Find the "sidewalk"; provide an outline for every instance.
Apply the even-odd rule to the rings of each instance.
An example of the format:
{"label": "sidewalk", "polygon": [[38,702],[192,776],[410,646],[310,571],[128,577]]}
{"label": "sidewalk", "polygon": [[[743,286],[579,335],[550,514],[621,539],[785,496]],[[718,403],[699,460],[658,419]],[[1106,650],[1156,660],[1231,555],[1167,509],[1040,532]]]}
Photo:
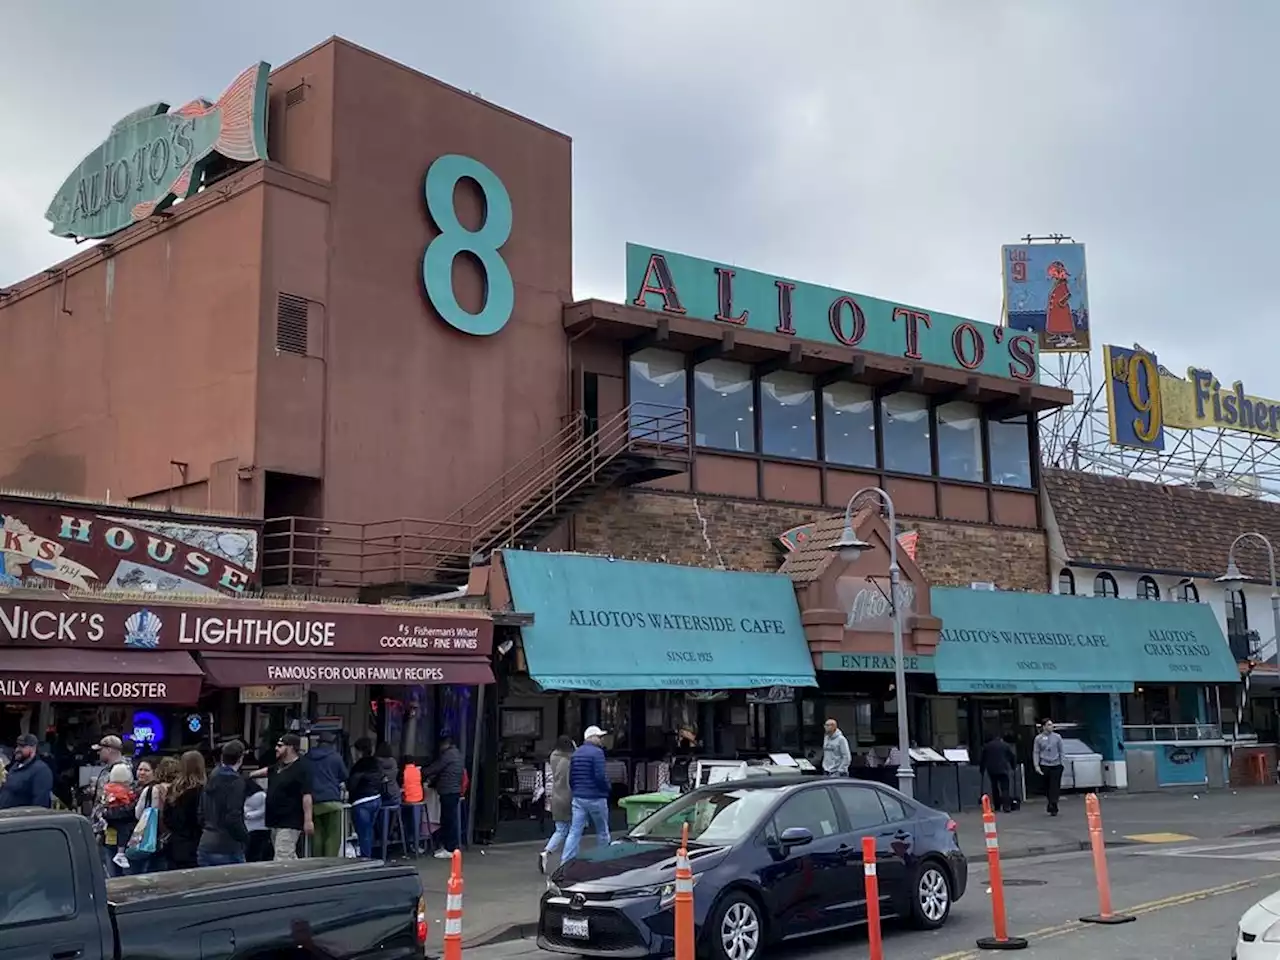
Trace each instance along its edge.
{"label": "sidewalk", "polygon": [[[1280,788],[1256,787],[1232,791],[1102,795],[1102,813],[1108,844],[1120,845],[1141,842],[1169,842],[1175,838],[1150,835],[1181,835],[1198,839],[1216,839],[1280,827]],[[542,844],[538,842],[478,847],[464,853],[464,945],[471,946],[535,935],[539,900],[546,883],[537,868],[537,856]],[[1035,799],[1018,812],[998,817],[1001,854],[1004,860],[1088,849],[1088,835],[1082,795],[1064,797],[1059,817],[1050,818]],[[432,930],[428,942],[436,950],[441,940],[449,860],[419,860]],[[969,856],[972,869],[983,864],[984,848],[981,815],[976,809],[955,815],[962,847]],[[1146,841],[1125,839],[1148,834]],[[584,845],[588,848],[595,840],[589,835]]]}

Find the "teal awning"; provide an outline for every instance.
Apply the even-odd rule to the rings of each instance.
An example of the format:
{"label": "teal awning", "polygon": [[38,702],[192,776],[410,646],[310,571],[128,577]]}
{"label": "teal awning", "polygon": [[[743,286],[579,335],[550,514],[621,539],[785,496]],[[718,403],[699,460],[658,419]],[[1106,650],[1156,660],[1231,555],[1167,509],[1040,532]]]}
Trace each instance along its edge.
{"label": "teal awning", "polygon": [[801,623],[792,581],[783,575],[733,572],[666,564],[625,561],[574,554],[504,551],[502,555],[515,610],[534,614],[534,623],[521,629],[529,674],[545,689],[591,690],[708,689],[752,688],[778,685],[816,686],[813,665]]}
{"label": "teal awning", "polygon": [[1132,692],[1135,682],[1233,683],[1239,681],[1239,671],[1213,611],[1206,604],[1099,598],[935,587],[931,592],[932,614],[942,620],[941,639],[934,659],[939,691],[1015,693],[1052,692]]}

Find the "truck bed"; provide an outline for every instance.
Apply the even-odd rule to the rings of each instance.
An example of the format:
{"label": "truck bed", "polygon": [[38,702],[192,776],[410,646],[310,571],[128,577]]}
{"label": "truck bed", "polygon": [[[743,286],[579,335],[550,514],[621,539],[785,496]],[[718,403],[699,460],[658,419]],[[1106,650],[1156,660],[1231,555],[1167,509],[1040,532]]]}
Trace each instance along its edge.
{"label": "truck bed", "polygon": [[322,956],[349,958],[378,957],[384,960],[423,955],[412,939],[413,923],[420,887],[416,868],[410,865],[387,865],[373,861],[316,859],[182,870],[108,880],[107,894],[122,955],[206,958],[231,957],[249,944],[289,945]]}

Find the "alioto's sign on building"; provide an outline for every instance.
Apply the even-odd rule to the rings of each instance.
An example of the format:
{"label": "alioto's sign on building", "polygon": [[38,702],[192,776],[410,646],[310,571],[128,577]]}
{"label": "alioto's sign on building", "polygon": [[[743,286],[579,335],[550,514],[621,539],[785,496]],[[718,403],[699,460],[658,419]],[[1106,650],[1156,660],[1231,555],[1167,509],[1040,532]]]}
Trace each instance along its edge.
{"label": "alioto's sign on building", "polygon": [[1228,429],[1280,440],[1280,401],[1248,395],[1241,381],[1226,385],[1209,370],[1190,367],[1184,380],[1161,368],[1155,354],[1138,348],[1104,346],[1104,371],[1110,423],[1110,440],[1118,445],[1156,451],[1165,449],[1165,427],[1190,430],[1207,428]]}
{"label": "alioto's sign on building", "polygon": [[783,278],[630,243],[626,246],[628,302],[651,310],[809,340],[1027,382],[1038,379],[1038,338],[1028,333],[857,294]]}
{"label": "alioto's sign on building", "polygon": [[200,190],[206,166],[217,156],[244,163],[267,159],[266,124],[269,65],[260,63],[242,73],[215,103],[198,98],[171,112],[168,103],[158,102],[131,113],[115,123],[107,139],[86,155],[61,186],[45,214],[55,235],[74,238],[103,238],[125,228]]}

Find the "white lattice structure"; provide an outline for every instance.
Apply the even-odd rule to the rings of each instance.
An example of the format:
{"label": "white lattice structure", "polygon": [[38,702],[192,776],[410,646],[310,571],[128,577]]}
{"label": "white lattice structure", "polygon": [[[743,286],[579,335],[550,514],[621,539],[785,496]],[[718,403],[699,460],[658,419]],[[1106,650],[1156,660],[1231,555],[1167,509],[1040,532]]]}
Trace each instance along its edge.
{"label": "white lattice structure", "polygon": [[[1071,390],[1075,399],[1071,406],[1042,416],[1039,425],[1042,461],[1045,465],[1100,474],[1124,476],[1167,484],[1188,485],[1235,495],[1280,500],[1280,441],[1236,431],[1217,429],[1182,430],[1164,426],[1165,450],[1154,452],[1124,448],[1111,443],[1105,377],[1095,373],[1101,370],[1102,339],[1093,331],[1095,345],[1091,353],[1041,353],[1041,382]],[[1023,237],[1023,243],[1074,242],[1071,237],[1061,234]],[[1161,375],[1175,375],[1162,367]]]}
{"label": "white lattice structure", "polygon": [[1047,355],[1042,363],[1042,381],[1073,391],[1073,405],[1043,416],[1040,421],[1041,461],[1046,465],[1095,473],[1124,476],[1168,484],[1191,485],[1234,495],[1280,499],[1280,441],[1241,432],[1218,429],[1182,430],[1165,426],[1165,449],[1159,453],[1122,448],[1111,443],[1105,381],[1101,374],[1101,355],[1086,354]]}

